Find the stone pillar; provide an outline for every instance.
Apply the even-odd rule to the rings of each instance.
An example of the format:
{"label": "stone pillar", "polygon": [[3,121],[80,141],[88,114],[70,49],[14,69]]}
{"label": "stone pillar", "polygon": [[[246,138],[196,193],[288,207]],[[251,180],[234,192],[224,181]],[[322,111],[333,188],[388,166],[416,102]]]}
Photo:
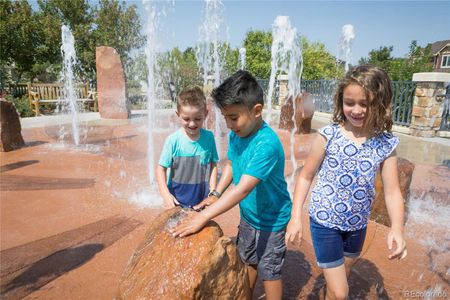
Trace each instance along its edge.
{"label": "stone pillar", "polygon": [[127,103],[125,77],[120,57],[116,50],[110,47],[102,46],[96,48],[97,87],[98,99],[98,109],[101,117],[109,119],[127,119],[131,115]]}
{"label": "stone pillar", "polygon": [[205,85],[203,87],[203,91],[206,97],[212,96],[211,95],[213,88],[214,90],[215,84],[215,80],[213,76],[212,75],[208,75],[207,77],[207,81]]}
{"label": "stone pillar", "polygon": [[414,136],[427,137],[435,137],[439,128],[441,123],[445,96],[442,97],[446,92],[445,86],[450,83],[450,74],[446,73],[433,73],[415,73],[413,76],[413,81],[417,82],[413,106],[411,123],[410,128],[410,134]]}
{"label": "stone pillar", "polygon": [[282,107],[284,104],[289,91],[288,90],[288,76],[286,75],[279,75],[277,79],[278,79],[279,83],[279,95],[278,102],[280,107]]}

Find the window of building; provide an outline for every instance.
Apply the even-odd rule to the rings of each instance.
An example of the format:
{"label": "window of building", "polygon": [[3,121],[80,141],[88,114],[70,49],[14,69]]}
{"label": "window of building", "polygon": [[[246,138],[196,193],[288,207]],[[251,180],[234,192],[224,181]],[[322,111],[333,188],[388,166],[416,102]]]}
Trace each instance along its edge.
{"label": "window of building", "polygon": [[443,55],[442,58],[441,64],[441,68],[450,68],[450,55]]}

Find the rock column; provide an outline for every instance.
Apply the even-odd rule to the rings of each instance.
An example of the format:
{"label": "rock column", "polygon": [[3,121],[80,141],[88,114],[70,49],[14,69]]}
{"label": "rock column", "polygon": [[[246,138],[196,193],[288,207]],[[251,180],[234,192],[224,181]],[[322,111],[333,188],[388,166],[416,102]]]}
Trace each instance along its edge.
{"label": "rock column", "polygon": [[450,81],[450,74],[446,73],[415,73],[413,76],[413,81],[417,82],[413,106],[411,123],[410,128],[410,134],[414,136],[425,137],[433,137],[437,135],[441,124],[445,100],[446,86]]}
{"label": "rock column", "polygon": [[110,47],[102,46],[96,48],[97,87],[98,99],[98,109],[101,117],[109,119],[128,119],[130,115],[130,112],[127,106],[126,87],[125,77],[120,57],[116,50]]}

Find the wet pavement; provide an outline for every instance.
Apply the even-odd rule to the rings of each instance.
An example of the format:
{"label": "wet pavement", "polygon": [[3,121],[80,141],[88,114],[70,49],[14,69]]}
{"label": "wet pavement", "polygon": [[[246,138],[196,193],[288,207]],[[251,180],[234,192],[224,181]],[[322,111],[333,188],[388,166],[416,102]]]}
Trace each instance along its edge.
{"label": "wet pavement", "polygon": [[[81,145],[76,147],[67,139],[64,145],[58,143],[60,128],[58,119],[53,117],[34,118],[22,121],[22,131],[27,147],[9,153],[0,153],[1,165],[0,197],[1,205],[1,266],[0,270],[2,299],[113,299],[120,276],[129,258],[142,239],[150,221],[160,212],[161,197],[148,185],[146,119],[139,111],[129,120],[101,120],[96,113],[83,115]],[[446,299],[449,294],[450,242],[449,213],[449,186],[450,170],[442,162],[449,159],[450,147],[447,139],[422,139],[399,134],[401,141],[397,154],[416,163],[411,186],[411,194],[408,205],[407,237],[409,256],[403,261],[388,261],[386,242],[388,227],[371,222],[362,256],[350,276],[350,299],[411,299],[418,295],[432,299]],[[305,225],[304,240],[300,248],[289,247],[284,268],[284,299],[320,299],[324,280],[315,262],[308,229]],[[154,135],[156,160],[159,156],[164,138],[175,129],[173,113],[166,111],[157,114],[157,129]],[[237,207],[216,219],[226,235],[236,237],[239,214]],[[295,158],[300,166],[310,150],[309,144],[316,134],[296,136]],[[288,133],[279,131],[286,153],[286,175],[292,174]],[[259,282],[253,299],[263,299],[263,291]],[[313,120],[313,128],[317,129],[327,122],[322,120]],[[222,155],[226,150],[226,141],[222,140]]]}

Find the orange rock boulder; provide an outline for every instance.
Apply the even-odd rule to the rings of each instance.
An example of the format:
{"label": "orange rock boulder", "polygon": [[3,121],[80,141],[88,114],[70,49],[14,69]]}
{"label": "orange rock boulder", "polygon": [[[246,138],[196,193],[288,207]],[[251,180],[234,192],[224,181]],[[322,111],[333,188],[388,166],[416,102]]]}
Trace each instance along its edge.
{"label": "orange rock boulder", "polygon": [[13,103],[12,103],[1,98],[0,103],[0,152],[6,152],[21,148],[21,147],[26,146],[21,133],[21,127],[20,118],[18,113]]}
{"label": "orange rock boulder", "polygon": [[[313,99],[311,95],[307,93],[303,93],[295,98],[295,118],[296,134],[307,134],[311,132],[311,123],[314,113],[314,106]],[[284,105],[281,107],[280,116],[279,129],[285,129],[291,132],[294,128],[294,122],[293,118],[294,112],[294,108],[292,98],[292,96],[286,100]]]}
{"label": "orange rock boulder", "polygon": [[[385,203],[385,197],[380,173],[378,172],[375,182],[376,194],[370,218],[374,221],[383,225],[390,226],[389,216],[387,210]],[[405,211],[407,211],[410,188],[410,186],[414,169],[414,164],[407,160],[402,158],[398,158],[398,174],[400,187],[403,198],[405,202]]]}
{"label": "orange rock boulder", "polygon": [[127,103],[126,86],[126,82],[125,75],[120,57],[118,53],[114,48],[105,46],[96,47],[96,59],[97,81],[98,107],[101,118],[112,119],[128,119],[130,116],[130,111]]}
{"label": "orange rock boulder", "polygon": [[159,215],[152,223],[145,236],[144,240],[135,251],[124,271],[120,282],[118,299],[250,299],[250,290],[247,275],[244,264],[240,260],[236,247],[228,237],[224,237],[221,229],[215,222],[211,221],[198,233],[184,238],[175,238],[167,231],[187,215],[186,211],[179,208],[175,208]]}

